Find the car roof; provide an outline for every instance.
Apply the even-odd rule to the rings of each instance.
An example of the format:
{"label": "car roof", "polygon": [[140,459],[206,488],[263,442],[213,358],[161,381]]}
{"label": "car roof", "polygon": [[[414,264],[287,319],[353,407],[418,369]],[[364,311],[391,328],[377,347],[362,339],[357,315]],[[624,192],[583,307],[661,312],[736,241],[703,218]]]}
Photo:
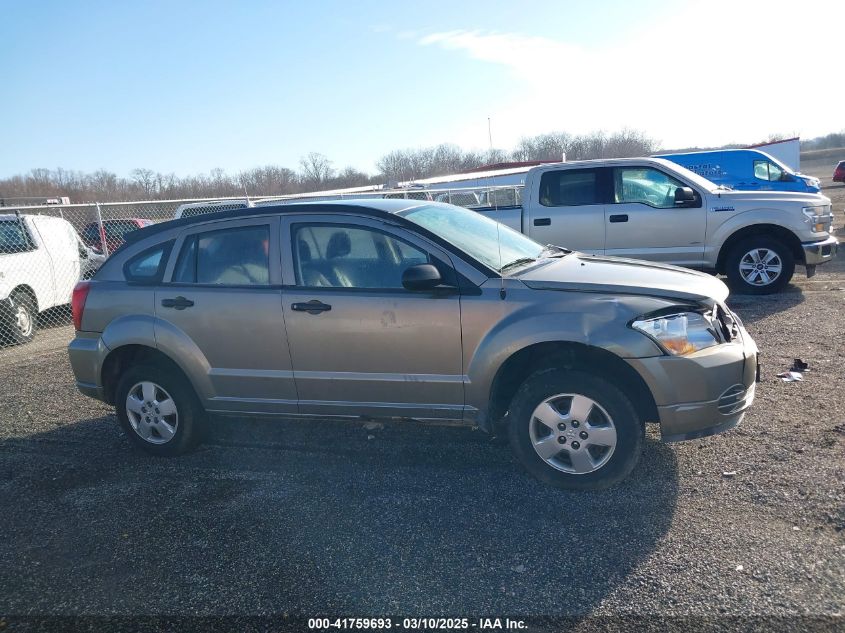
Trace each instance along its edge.
{"label": "car roof", "polygon": [[125,237],[126,242],[134,242],[173,228],[216,220],[252,217],[266,215],[300,213],[304,211],[323,211],[329,213],[340,211],[353,212],[360,215],[369,215],[375,217],[387,217],[412,208],[432,205],[443,206],[452,206],[425,200],[399,199],[367,198],[368,199],[289,202],[268,206],[231,209],[175,219],[157,223],[129,233]]}

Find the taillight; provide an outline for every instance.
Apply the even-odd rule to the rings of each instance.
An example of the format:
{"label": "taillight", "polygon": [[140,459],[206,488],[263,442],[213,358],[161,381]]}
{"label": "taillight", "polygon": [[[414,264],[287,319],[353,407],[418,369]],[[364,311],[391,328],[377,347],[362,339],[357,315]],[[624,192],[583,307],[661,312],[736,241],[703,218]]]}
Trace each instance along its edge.
{"label": "taillight", "polygon": [[87,297],[90,290],[91,281],[79,281],[76,285],[73,290],[71,303],[73,324],[76,331],[81,331],[81,326],[83,313]]}

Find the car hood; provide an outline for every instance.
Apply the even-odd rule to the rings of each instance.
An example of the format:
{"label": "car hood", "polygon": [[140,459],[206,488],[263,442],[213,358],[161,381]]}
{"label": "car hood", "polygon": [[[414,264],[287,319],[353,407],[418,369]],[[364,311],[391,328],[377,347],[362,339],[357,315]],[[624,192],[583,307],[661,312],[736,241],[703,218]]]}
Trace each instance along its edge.
{"label": "car hood", "polygon": [[529,287],[534,289],[631,294],[696,301],[724,303],[729,293],[727,286],[722,281],[711,275],[670,265],[638,260],[605,256],[597,256],[574,252],[561,258],[548,259],[517,274],[517,278]]}

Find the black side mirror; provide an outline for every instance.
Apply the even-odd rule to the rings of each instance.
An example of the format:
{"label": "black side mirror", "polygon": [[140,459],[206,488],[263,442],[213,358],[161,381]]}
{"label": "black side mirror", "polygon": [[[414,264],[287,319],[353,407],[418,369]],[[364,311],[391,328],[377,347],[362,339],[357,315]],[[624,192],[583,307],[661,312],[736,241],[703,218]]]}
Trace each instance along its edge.
{"label": "black side mirror", "polygon": [[678,187],[675,191],[675,204],[679,206],[685,206],[696,201],[696,193],[689,187]]}
{"label": "black side mirror", "polygon": [[413,291],[423,291],[433,289],[442,283],[442,278],[437,268],[431,264],[420,264],[408,267],[402,274],[402,284],[405,289]]}

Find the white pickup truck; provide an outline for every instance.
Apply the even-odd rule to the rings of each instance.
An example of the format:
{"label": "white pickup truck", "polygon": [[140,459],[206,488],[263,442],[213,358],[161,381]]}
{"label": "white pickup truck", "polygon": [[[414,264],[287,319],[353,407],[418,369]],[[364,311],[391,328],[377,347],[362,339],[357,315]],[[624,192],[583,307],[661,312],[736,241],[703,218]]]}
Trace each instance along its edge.
{"label": "white pickup truck", "polygon": [[81,242],[73,226],[64,219],[48,216],[32,215],[0,214],[0,340],[23,343],[35,337],[38,313],[70,302],[73,288],[79,279],[91,273],[102,260]]}
{"label": "white pickup truck", "polygon": [[779,291],[791,280],[796,262],[805,265],[808,277],[815,273],[815,266],[835,258],[839,242],[829,234],[832,219],[830,199],[818,194],[797,192],[758,192],[734,191],[717,185],[670,161],[650,157],[561,163],[537,166],[527,171],[520,206],[477,209],[545,244],[553,244],[584,252],[650,260],[726,274],[737,292],[762,295]]}

